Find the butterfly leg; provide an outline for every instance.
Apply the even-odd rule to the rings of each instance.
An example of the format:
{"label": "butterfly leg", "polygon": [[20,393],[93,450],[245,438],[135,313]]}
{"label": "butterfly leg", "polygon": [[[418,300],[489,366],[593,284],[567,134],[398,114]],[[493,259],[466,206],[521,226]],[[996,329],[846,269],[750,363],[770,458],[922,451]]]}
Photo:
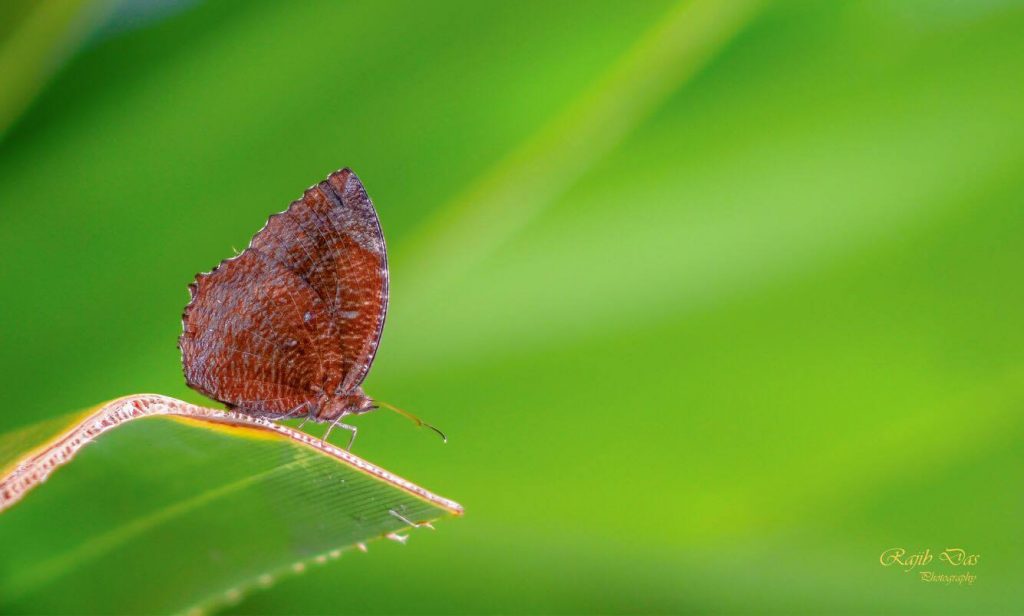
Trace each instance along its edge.
{"label": "butterfly leg", "polygon": [[[286,419],[294,415],[309,404],[308,402],[303,402],[283,416],[277,418],[278,421]],[[308,420],[308,414],[307,417]]]}
{"label": "butterfly leg", "polygon": [[321,441],[326,444],[327,438],[335,426],[340,427],[351,432],[351,436],[348,444],[345,450],[350,451],[357,434],[357,427],[347,424],[341,422],[341,420],[346,414],[345,412],[336,419],[330,424]]}

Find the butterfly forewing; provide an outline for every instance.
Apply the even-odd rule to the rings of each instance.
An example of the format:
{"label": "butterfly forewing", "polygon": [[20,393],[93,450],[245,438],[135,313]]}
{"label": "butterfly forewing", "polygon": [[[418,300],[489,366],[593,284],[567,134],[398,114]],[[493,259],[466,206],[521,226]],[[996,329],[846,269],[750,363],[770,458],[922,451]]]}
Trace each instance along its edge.
{"label": "butterfly forewing", "polygon": [[344,394],[360,384],[368,371],[378,344],[387,307],[387,268],[385,247],[376,213],[357,177],[347,169],[332,174],[327,180],[309,189],[284,212],[273,216],[241,255],[222,264],[209,274],[197,277],[192,301],[186,309],[181,345],[187,383],[214,398],[246,411],[266,413],[287,413],[306,402],[315,402],[324,395]]}
{"label": "butterfly forewing", "polygon": [[[334,308],[340,323],[344,323],[342,336],[345,348],[351,351],[345,358],[350,358],[345,367],[341,390],[348,391],[362,383],[374,359],[383,328],[387,310],[389,277],[385,243],[376,212],[362,184],[354,174],[342,172],[331,176],[320,186],[322,194],[336,196],[343,206],[328,208],[328,215],[333,227],[341,230],[344,261],[337,262],[337,271],[346,283],[341,287],[343,291],[334,302],[328,301]],[[332,191],[328,191],[324,184],[328,184]]]}

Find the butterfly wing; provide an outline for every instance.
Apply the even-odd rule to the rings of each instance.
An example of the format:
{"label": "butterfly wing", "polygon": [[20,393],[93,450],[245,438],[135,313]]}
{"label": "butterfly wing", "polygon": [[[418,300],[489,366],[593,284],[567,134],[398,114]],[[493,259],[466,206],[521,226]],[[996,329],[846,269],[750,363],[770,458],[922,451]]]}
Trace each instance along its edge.
{"label": "butterfly wing", "polygon": [[324,351],[327,373],[323,389],[329,393],[346,394],[362,383],[373,361],[384,325],[388,299],[388,270],[384,240],[376,212],[361,182],[351,170],[344,169],[330,175],[327,180],[308,189],[300,200],[293,202],[286,211],[272,217],[266,226],[253,240],[251,246],[266,253],[307,282],[325,305],[328,320],[320,323],[331,343]]}
{"label": "butterfly wing", "polygon": [[193,297],[185,312],[180,343],[187,384],[206,395],[251,413],[286,414],[305,402],[315,402],[323,392],[330,395],[349,393],[363,381],[373,361],[386,315],[388,291],[386,252],[377,214],[356,175],[347,169],[334,173],[290,205],[286,211],[273,216],[240,256],[226,261],[209,274],[200,275],[191,289]]}
{"label": "butterfly wing", "polygon": [[313,324],[316,317],[324,315],[326,311],[320,298],[293,273],[257,249],[249,248],[236,258],[225,261],[208,274],[201,274],[190,288],[192,298],[183,315],[183,332],[179,341],[187,384],[209,396],[248,412],[263,414],[285,413],[315,398],[315,387],[321,382],[326,368],[319,349],[328,343]]}

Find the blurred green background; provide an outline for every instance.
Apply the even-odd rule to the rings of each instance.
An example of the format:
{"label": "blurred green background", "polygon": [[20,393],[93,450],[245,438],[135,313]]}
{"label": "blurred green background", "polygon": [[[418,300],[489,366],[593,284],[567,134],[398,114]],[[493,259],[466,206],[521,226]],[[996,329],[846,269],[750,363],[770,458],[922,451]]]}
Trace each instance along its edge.
{"label": "blurred green background", "polygon": [[[367,391],[418,413],[450,434],[447,447],[391,414],[361,416],[356,453],[465,504],[468,514],[399,545],[385,542],[250,595],[231,609],[240,613],[677,613],[682,612],[1019,613],[1023,605],[1024,296],[1024,5],[1018,2],[439,2],[68,2],[6,2],[0,10],[0,371],[0,430],[6,431],[124,394],[151,391],[204,402],[184,385],[176,343],[188,282],[246,244],[267,218],[337,167],[355,168],[378,207],[392,258],[392,309]],[[931,584],[878,563],[882,550],[901,546],[911,551],[960,547],[982,556],[973,586]]]}

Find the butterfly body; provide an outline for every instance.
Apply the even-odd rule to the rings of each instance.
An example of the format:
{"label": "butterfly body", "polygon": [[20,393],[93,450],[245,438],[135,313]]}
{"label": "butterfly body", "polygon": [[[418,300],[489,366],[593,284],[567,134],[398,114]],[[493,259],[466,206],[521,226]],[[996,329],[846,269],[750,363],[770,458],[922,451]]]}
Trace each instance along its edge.
{"label": "butterfly body", "polygon": [[323,422],[333,421],[346,415],[360,414],[371,411],[377,408],[371,398],[364,393],[361,387],[357,387],[355,391],[346,393],[336,393],[332,395],[321,394],[316,402],[305,404],[305,412],[296,413],[296,415],[304,415],[313,420]]}
{"label": "butterfly body", "polygon": [[187,385],[241,413],[270,417],[305,416],[313,420],[335,422],[347,415],[367,412],[376,408],[361,386],[373,362],[383,328],[388,302],[388,273],[385,244],[375,210],[360,181],[350,169],[342,169],[308,190],[284,212],[273,215],[241,254],[224,261],[209,273],[199,274],[190,288],[191,299],[183,314],[183,331],[179,341]]}

